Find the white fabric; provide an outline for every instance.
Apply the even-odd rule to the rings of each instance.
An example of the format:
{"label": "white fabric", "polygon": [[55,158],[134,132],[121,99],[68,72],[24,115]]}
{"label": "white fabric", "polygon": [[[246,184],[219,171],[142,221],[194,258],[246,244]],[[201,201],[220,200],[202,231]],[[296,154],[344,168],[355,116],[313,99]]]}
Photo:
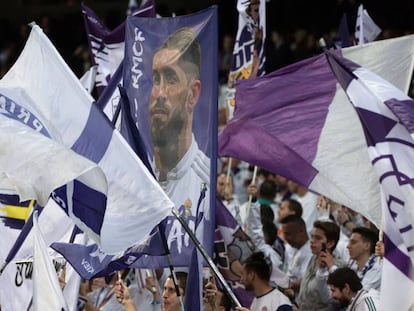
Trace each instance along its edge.
{"label": "white fabric", "polygon": [[[210,213],[210,190],[208,186],[210,183],[210,160],[198,147],[198,146],[193,134],[192,139],[192,143],[190,147],[174,169],[167,173],[166,180],[159,182],[162,188],[178,209],[182,205],[186,206],[191,204],[191,212],[192,216],[196,216],[197,210],[197,206],[203,184],[207,186],[205,197],[200,205],[199,212],[203,212],[205,220],[210,220],[212,216]],[[178,247],[178,253],[181,252],[184,246],[188,246],[189,238],[177,239],[177,233],[172,230],[167,238],[168,247]],[[200,241],[204,240],[202,235],[204,231],[204,221],[202,221],[197,228],[196,236]],[[173,220],[178,224],[178,220]]]}
{"label": "white fabric", "polygon": [[97,65],[94,65],[87,70],[80,79],[80,82],[88,93],[92,93],[95,83],[97,69]]}
{"label": "white fabric", "polygon": [[[108,186],[107,206],[100,236],[96,236],[81,220],[72,216],[78,226],[97,241],[105,252],[113,254],[145,239],[146,235],[164,218],[169,214],[173,204],[122,137],[119,132],[113,131],[111,140],[102,159],[98,163],[106,175]],[[93,100],[80,84],[78,80],[65,63],[51,43],[38,26],[34,26],[24,49],[13,67],[3,78],[0,83],[0,88],[24,90],[25,94],[37,105],[37,109],[52,136],[62,142],[65,146],[70,147],[75,143],[81,134],[87,121]]]}
{"label": "white fabric", "polygon": [[[92,187],[99,187],[105,194],[107,187],[105,176],[101,169],[91,161],[77,154],[59,142],[50,139],[26,125],[2,115],[8,113],[2,109],[2,103],[6,103],[4,97],[0,95],[0,145],[5,146],[0,153],[0,189],[2,193],[14,193],[18,194],[21,201],[33,199],[37,200],[40,205],[45,206],[52,191],[60,187],[84,174],[84,180],[89,180]],[[23,101],[19,96],[13,96],[18,99],[18,103],[28,103],[27,99]],[[0,87],[0,94],[8,92]],[[25,108],[29,111],[33,111],[28,104]]]}
{"label": "white fabric", "polygon": [[379,292],[373,289],[367,291],[363,289],[361,289],[356,295],[346,310],[347,311],[374,311],[379,310],[379,304],[380,306],[379,297]]}
{"label": "white fabric", "polygon": [[366,9],[364,9],[362,3],[358,8],[358,12],[357,16],[356,25],[355,37],[358,45],[364,44],[373,41],[380,34],[381,30],[375,23],[369,15]]}
{"label": "white fabric", "polygon": [[[376,145],[367,147],[369,156],[372,162],[373,170],[377,175],[377,182],[381,185],[382,200],[381,204],[384,217],[384,224],[383,229],[386,236],[390,241],[389,245],[393,244],[399,249],[392,251],[394,255],[393,261],[396,266],[401,265],[413,264],[414,258],[411,248],[414,242],[414,237],[411,231],[414,220],[411,207],[414,202],[414,191],[410,183],[401,182],[396,176],[413,176],[414,172],[412,161],[414,156],[413,139],[410,128],[405,127],[406,123],[384,103],[389,100],[396,100],[405,101],[406,109],[400,108],[400,114],[405,113],[404,117],[409,117],[412,112],[411,108],[414,103],[409,97],[386,81],[365,68],[358,68],[352,72],[359,79],[352,79],[347,88],[347,93],[354,106],[382,116],[395,122],[386,134],[386,140],[374,141]],[[404,274],[405,267],[400,267],[400,270],[394,270],[391,263],[387,257],[387,248],[386,250],[381,288],[387,295],[381,295],[381,310],[388,310],[394,309],[407,310],[414,304],[414,296],[405,294],[413,292],[414,286],[413,276]],[[401,288],[405,289],[403,294]]]}
{"label": "white fabric", "polygon": [[[359,212],[379,227],[381,222],[381,204],[378,180],[372,169],[370,160],[366,150],[365,137],[359,119],[344,92],[338,83],[336,94],[329,108],[329,112],[319,140],[317,154],[312,164],[319,172],[308,188],[309,188]],[[414,55],[414,35],[375,42],[359,46],[342,49],[343,56],[373,71],[400,89],[407,93],[413,69]]]}
{"label": "white fabric", "polygon": [[282,306],[286,305],[287,306],[291,306],[291,303],[289,299],[283,294],[278,290],[275,287],[272,291],[264,295],[259,297],[255,297],[250,308],[250,311],[262,311],[264,310],[275,311],[279,310],[279,307]]}
{"label": "white fabric", "polygon": [[307,267],[312,257],[310,246],[310,241],[308,240],[301,248],[297,249],[294,248],[289,245],[286,245],[286,254],[287,270],[287,274],[291,280],[301,280],[305,273]]}
{"label": "white fabric", "polygon": [[[3,311],[26,310],[31,302],[33,294],[33,279],[32,275],[33,267],[33,261],[30,259],[33,255],[33,245],[34,233],[32,229],[12,262],[5,269],[0,278],[0,304]],[[73,225],[64,212],[53,200],[49,200],[47,205],[39,216],[38,222],[47,245],[56,241],[68,242],[72,231]],[[0,262],[3,264],[20,231],[20,229],[8,227],[2,222],[0,222],[0,233],[3,238],[0,241]],[[63,293],[72,311],[72,300],[74,296],[70,293]],[[69,289],[72,285],[72,278],[67,270],[67,277],[66,282]],[[73,278],[79,277],[77,274]],[[14,297],[14,299],[9,299],[9,297]],[[78,291],[78,286],[75,297]]]}
{"label": "white fabric", "polygon": [[41,232],[39,226],[36,212],[33,218],[34,238],[34,248],[33,271],[33,307],[34,311],[68,311],[69,309],[63,295],[54,266],[47,250],[47,246],[44,240]]}
{"label": "white fabric", "polygon": [[318,211],[317,210],[317,202],[318,196],[313,193],[307,190],[306,194],[301,197],[297,195],[297,201],[301,204],[303,211],[302,217],[306,224],[307,231],[310,236],[310,234],[313,228],[314,222],[318,219],[319,215]]}

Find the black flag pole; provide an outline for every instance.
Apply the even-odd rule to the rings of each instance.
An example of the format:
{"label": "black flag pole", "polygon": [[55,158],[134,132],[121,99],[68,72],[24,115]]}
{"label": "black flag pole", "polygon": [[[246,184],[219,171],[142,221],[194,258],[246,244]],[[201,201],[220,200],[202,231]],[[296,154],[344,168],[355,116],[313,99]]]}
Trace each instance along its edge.
{"label": "black flag pole", "polygon": [[177,297],[179,302],[180,308],[181,311],[185,311],[184,306],[184,305],[181,293],[179,289],[178,282],[176,276],[174,267],[171,254],[170,254],[163,226],[159,225],[158,227],[161,238],[164,248],[167,254],[166,253],[169,268],[171,272],[171,276],[173,281]]}
{"label": "black flag pole", "polygon": [[232,300],[233,304],[238,307],[242,307],[236,296],[234,294],[222,275],[204,248],[199,241],[194,233],[190,228],[184,219],[182,218],[177,209],[173,208],[172,211],[173,214],[178,220],[183,227],[185,231],[189,234],[189,236],[199,251],[204,258],[211,269],[222,285],[224,290],[228,295],[228,297]]}

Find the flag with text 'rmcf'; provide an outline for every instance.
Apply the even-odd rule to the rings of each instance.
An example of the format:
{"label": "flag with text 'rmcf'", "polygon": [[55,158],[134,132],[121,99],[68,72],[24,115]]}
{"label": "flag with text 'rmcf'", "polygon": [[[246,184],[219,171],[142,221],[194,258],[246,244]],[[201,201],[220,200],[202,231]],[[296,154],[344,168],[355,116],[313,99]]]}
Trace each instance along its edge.
{"label": "flag with text 'rmcf'", "polygon": [[[237,107],[235,115],[219,136],[219,155],[224,156],[232,156],[279,174],[297,182],[310,189],[365,215],[378,226],[381,221],[381,201],[378,180],[372,170],[371,162],[367,154],[363,130],[358,117],[330,69],[325,56],[319,55],[281,69],[263,77],[241,81],[236,84],[236,97]],[[344,56],[365,66],[406,92],[408,88],[413,68],[414,56],[414,35],[370,43],[365,45],[346,48],[340,51]]]}
{"label": "flag with text 'rmcf'", "polygon": [[59,284],[58,276],[57,274],[51,258],[48,252],[48,248],[44,240],[37,218],[37,213],[36,211],[33,219],[34,237],[34,246],[33,269],[33,311],[68,311],[69,309],[63,295],[62,289]]}
{"label": "flag with text 'rmcf'", "polygon": [[[108,190],[105,194],[99,187],[87,186],[81,180],[77,180],[53,192],[52,197],[82,230],[101,245],[102,249],[113,254],[143,240],[157,224],[169,214],[173,205],[171,201],[119,133],[111,125],[99,109],[92,104],[93,100],[82,86],[51,43],[38,26],[34,26],[24,49],[14,65],[0,82],[0,91],[15,103],[23,105],[28,101],[35,105],[36,115],[44,126],[44,130],[55,140],[98,165],[104,172],[108,185]],[[55,171],[59,172],[58,166]]]}
{"label": "flag with text 'rmcf'", "polygon": [[[123,83],[130,105],[130,113],[133,118],[129,125],[138,127],[144,146],[145,154],[160,184],[177,209],[183,216],[192,230],[196,227],[196,223],[201,219],[196,235],[208,253],[212,254],[213,244],[215,184],[216,176],[217,105],[217,7],[213,6],[197,13],[169,18],[160,18],[128,17],[126,26],[125,49],[125,56],[123,64]],[[172,216],[168,220],[165,233],[168,246],[176,266],[188,266],[194,244],[176,217]],[[168,266],[167,258],[164,256],[156,259],[150,258],[156,267]],[[159,57],[162,53],[170,51],[176,52]],[[146,265],[145,258],[141,258],[142,265]]]}
{"label": "flag with text 'rmcf'", "polygon": [[414,306],[414,277],[413,273],[414,255],[414,182],[414,101],[394,86],[374,73],[346,59],[327,52],[326,55],[333,72],[349,98],[357,113],[363,129],[369,156],[381,190],[385,252],[381,288],[381,310],[411,310]]}

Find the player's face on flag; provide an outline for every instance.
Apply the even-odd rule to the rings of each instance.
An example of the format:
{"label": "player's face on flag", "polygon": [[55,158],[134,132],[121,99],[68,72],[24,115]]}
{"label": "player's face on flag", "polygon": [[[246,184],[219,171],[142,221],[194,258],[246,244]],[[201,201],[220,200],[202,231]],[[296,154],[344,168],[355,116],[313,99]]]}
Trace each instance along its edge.
{"label": "player's face on flag", "polygon": [[169,143],[173,137],[177,137],[183,126],[187,118],[187,110],[186,108],[190,91],[188,78],[179,60],[181,55],[178,49],[163,49],[156,52],[153,59],[153,86],[151,94],[150,111],[151,132],[154,144],[158,145],[163,143],[166,138]]}

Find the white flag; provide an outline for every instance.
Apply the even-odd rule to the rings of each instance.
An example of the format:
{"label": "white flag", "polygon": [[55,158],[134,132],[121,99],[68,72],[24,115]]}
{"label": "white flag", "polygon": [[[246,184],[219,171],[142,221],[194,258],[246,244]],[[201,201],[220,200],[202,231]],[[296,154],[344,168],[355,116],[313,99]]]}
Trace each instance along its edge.
{"label": "white flag", "polygon": [[381,191],[385,253],[381,286],[381,310],[414,310],[414,276],[413,272],[414,262],[414,217],[413,213],[414,199],[413,181],[414,177],[414,101],[390,83],[367,69],[346,59],[337,57],[332,54],[327,54],[332,70],[343,88],[346,92],[360,119],[366,141],[367,151]]}
{"label": "white flag", "polygon": [[34,247],[33,270],[33,307],[34,311],[67,311],[69,310],[65,301],[61,287],[60,287],[56,271],[47,250],[47,247],[39,227],[37,216],[37,212],[36,211],[33,218],[34,232]]}
{"label": "white flag", "polygon": [[381,29],[377,26],[368,13],[363,7],[362,3],[358,9],[358,13],[356,23],[355,38],[357,46],[363,44],[376,40],[374,39],[381,33]]}
{"label": "white flag", "polygon": [[92,93],[93,89],[95,85],[97,69],[97,65],[94,65],[89,68],[80,79],[80,83],[84,86],[85,90],[89,93]]}
{"label": "white flag", "polygon": [[[109,185],[107,195],[101,184],[94,186],[77,180],[53,192],[52,197],[67,213],[82,230],[101,245],[102,250],[110,254],[114,254],[144,240],[153,228],[170,213],[173,204],[118,131],[114,130],[100,110],[93,103],[93,99],[84,89],[74,74],[64,62],[53,45],[38,26],[34,26],[24,49],[14,65],[0,82],[0,93],[14,101],[19,100],[18,95],[23,94],[34,104],[40,120],[51,137],[97,164],[104,172]],[[26,102],[20,98],[19,104],[23,106]]]}

